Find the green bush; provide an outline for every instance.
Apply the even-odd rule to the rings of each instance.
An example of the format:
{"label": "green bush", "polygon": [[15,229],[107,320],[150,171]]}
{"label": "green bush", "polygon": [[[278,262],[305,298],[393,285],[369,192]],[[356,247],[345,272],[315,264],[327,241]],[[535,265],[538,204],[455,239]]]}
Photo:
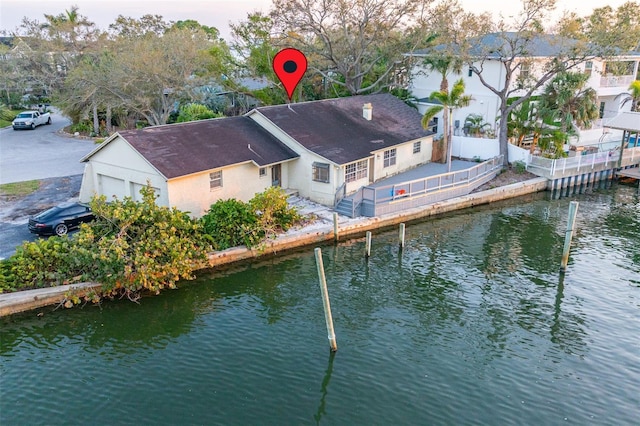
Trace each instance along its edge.
{"label": "green bush", "polygon": [[273,186],[263,192],[256,195],[248,202],[257,217],[259,226],[268,235],[273,235],[280,231],[286,231],[302,218],[296,210],[288,205],[287,199],[287,195],[282,188]]}
{"label": "green bush", "polygon": [[155,205],[154,190],[148,186],[140,190],[144,201],[136,202],[129,198],[107,202],[105,196],[94,198],[91,203],[96,219],[88,224],[83,224],[79,232],[73,237],[52,237],[22,244],[12,257],[0,263],[0,291],[54,286],[82,281],[93,281],[103,284],[103,295],[110,296],[124,294],[135,300],[144,289],[157,293],[164,288],[174,288],[177,280],[193,278],[193,270],[207,266],[207,254],[212,248],[210,240],[204,233],[199,222],[192,219],[184,212]]}
{"label": "green bush", "polygon": [[201,219],[203,226],[204,232],[212,237],[215,250],[223,250],[232,247],[244,245],[250,248],[259,242],[265,234],[259,230],[258,219],[256,215],[248,204],[234,199],[216,201]]}
{"label": "green bush", "polygon": [[206,255],[211,247],[209,240],[205,237],[199,222],[192,219],[185,213],[173,208],[161,207],[155,204],[156,195],[149,185],[140,190],[143,198],[142,202],[137,202],[128,197],[123,199],[108,202],[104,196],[94,198],[90,204],[96,218],[92,223],[83,226],[77,237],[79,244],[91,250],[94,264],[93,279],[103,284],[103,291],[116,293],[121,289],[128,295],[136,295],[142,290],[148,290],[156,293],[165,288],[174,288],[177,281],[181,279],[194,279],[192,270],[206,265]]}
{"label": "green bush", "polygon": [[301,215],[287,204],[287,194],[279,187],[271,187],[261,193],[257,194],[247,203],[233,199],[219,201],[212,205],[210,209],[201,219],[205,232],[213,238],[216,250],[222,250],[232,247],[244,245],[251,249],[266,237],[271,238],[281,231],[285,231],[302,219]]}
{"label": "green bush", "polygon": [[517,161],[513,163],[513,170],[518,174],[522,174],[526,172],[526,163],[522,161]]}
{"label": "green bush", "polygon": [[84,120],[74,124],[72,124],[69,129],[72,134],[76,132],[81,133],[89,133],[93,131],[93,126],[90,121]]}
{"label": "green bush", "polygon": [[176,121],[180,123],[181,122],[186,122],[207,119],[218,117],[222,117],[222,114],[218,114],[208,108],[204,105],[191,103],[193,104],[188,104],[181,107]]}
{"label": "green bush", "polygon": [[53,237],[24,243],[16,249],[16,253],[9,259],[3,262],[3,276],[7,278],[4,290],[8,290],[52,287],[81,281],[90,277],[93,267],[90,255],[67,236],[61,237]]}

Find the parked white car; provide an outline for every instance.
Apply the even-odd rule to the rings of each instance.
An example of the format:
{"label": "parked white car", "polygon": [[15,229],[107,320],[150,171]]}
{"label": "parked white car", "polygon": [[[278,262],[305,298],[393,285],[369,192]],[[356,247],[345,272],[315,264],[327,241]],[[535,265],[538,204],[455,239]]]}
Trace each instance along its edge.
{"label": "parked white car", "polygon": [[51,124],[51,120],[50,113],[46,112],[41,114],[39,111],[25,111],[20,113],[19,113],[13,121],[12,124],[14,130],[23,129],[35,129],[37,126],[45,124]]}

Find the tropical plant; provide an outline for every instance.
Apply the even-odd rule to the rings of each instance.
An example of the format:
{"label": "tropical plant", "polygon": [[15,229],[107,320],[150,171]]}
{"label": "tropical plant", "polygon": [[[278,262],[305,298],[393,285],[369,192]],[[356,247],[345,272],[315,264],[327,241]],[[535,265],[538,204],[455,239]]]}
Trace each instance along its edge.
{"label": "tropical plant", "polygon": [[557,125],[561,131],[566,134],[577,131],[578,128],[589,127],[594,119],[599,116],[596,90],[586,86],[589,76],[579,72],[563,72],[554,77],[545,88],[539,105],[543,116],[551,120],[548,124]]}
{"label": "tropical plant", "polygon": [[464,124],[464,128],[468,129],[468,133],[473,136],[477,136],[484,132],[486,128],[490,127],[490,124],[485,121],[483,116],[479,114],[471,114],[466,117]]}
{"label": "tropical plant", "polygon": [[622,102],[622,106],[631,101],[631,111],[640,112],[640,80],[635,80],[630,84],[629,89],[630,93],[626,95]]}
{"label": "tropical plant", "polygon": [[223,116],[219,113],[216,113],[205,106],[200,104],[191,103],[180,107],[180,110],[177,118],[177,122],[185,122],[201,120],[213,118]]}
{"label": "tropical plant", "polygon": [[563,149],[564,144],[566,140],[566,133],[556,129],[544,129],[544,131],[539,134],[536,139],[538,145],[542,152],[542,156],[550,158],[558,158],[565,157],[566,155]]}
{"label": "tropical plant", "polygon": [[442,77],[439,91],[447,93],[449,92],[448,81],[447,76],[451,73],[460,73],[463,65],[462,59],[458,56],[440,54],[436,55],[431,55],[424,58],[423,63],[429,70],[438,72]]}
{"label": "tropical plant", "polygon": [[421,123],[424,129],[429,128],[429,123],[438,113],[443,112],[443,139],[445,149],[443,155],[443,162],[446,162],[448,171],[451,171],[451,140],[453,132],[452,128],[453,114],[454,110],[468,106],[471,102],[473,98],[469,95],[464,94],[465,87],[463,79],[459,79],[454,84],[449,93],[440,91],[434,92],[430,95],[430,98],[440,103],[429,108],[424,112]]}

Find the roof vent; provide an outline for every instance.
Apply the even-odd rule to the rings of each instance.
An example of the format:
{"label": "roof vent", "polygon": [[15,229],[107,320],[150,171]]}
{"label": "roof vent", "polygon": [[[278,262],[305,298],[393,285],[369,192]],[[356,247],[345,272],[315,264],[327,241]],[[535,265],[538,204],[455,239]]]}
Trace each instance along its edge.
{"label": "roof vent", "polygon": [[366,120],[371,121],[372,119],[372,105],[371,103],[367,103],[363,105],[363,116]]}

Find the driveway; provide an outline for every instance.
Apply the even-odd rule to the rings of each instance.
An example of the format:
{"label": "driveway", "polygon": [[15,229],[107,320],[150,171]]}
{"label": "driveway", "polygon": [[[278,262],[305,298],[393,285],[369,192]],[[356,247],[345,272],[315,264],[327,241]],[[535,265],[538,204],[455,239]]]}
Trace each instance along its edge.
{"label": "driveway", "polygon": [[70,123],[68,119],[55,112],[52,115],[52,124],[40,126],[33,130],[20,130],[14,131],[11,127],[0,129],[0,184],[55,177],[70,176],[84,173],[84,164],[79,161],[97,146],[90,140],[64,136],[59,132]]}
{"label": "driveway", "polygon": [[40,188],[32,194],[20,199],[0,198],[0,259],[9,257],[23,241],[32,241],[38,238],[27,230],[28,216],[65,201],[77,199],[79,193],[84,165],[79,160],[96,147],[93,141],[65,136],[59,132],[69,124],[69,120],[57,113],[52,113],[52,125],[41,126],[33,130],[14,131],[11,127],[0,129],[0,184],[39,179],[41,183]]}

